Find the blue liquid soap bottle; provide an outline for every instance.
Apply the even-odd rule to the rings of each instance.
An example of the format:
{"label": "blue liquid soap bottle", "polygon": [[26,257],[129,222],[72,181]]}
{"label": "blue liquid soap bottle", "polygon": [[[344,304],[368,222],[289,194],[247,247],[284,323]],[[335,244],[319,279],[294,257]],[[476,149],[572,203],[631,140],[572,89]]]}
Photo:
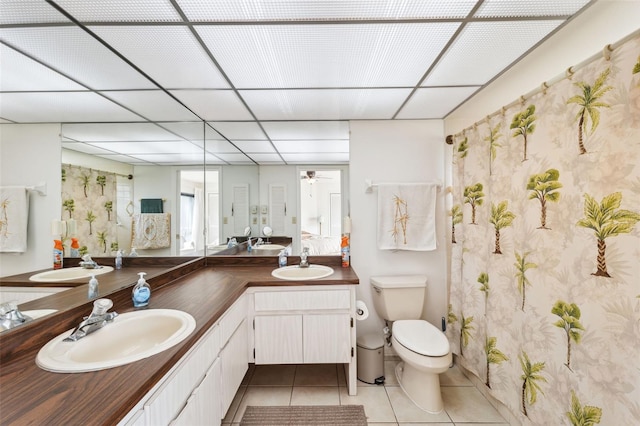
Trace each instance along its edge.
{"label": "blue liquid soap bottle", "polygon": [[94,277],[96,276],[92,274],[90,280],[88,284],[88,298],[91,299],[98,297],[99,292],[98,291],[98,284],[99,286],[98,280]]}
{"label": "blue liquid soap bottle", "polygon": [[122,257],[122,253],[119,249],[116,254],[115,263],[115,268],[116,270],[120,270],[122,268],[122,264],[123,260]]}
{"label": "blue liquid soap bottle", "polygon": [[140,277],[137,283],[134,287],[132,292],[132,296],[133,306],[136,308],[140,308],[148,306],[151,294],[151,290],[150,287],[144,278],[145,272],[137,273]]}

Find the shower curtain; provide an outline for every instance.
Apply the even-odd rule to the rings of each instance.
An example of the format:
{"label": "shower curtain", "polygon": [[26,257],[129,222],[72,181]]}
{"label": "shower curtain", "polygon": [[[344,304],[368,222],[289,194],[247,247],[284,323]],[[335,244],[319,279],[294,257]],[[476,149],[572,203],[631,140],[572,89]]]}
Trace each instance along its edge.
{"label": "shower curtain", "polygon": [[640,38],[637,34],[605,57],[604,55],[528,99],[522,98],[483,121],[454,136],[451,273],[450,300],[447,334],[458,362],[482,381],[490,394],[506,406],[524,425],[640,425],[640,223]]}

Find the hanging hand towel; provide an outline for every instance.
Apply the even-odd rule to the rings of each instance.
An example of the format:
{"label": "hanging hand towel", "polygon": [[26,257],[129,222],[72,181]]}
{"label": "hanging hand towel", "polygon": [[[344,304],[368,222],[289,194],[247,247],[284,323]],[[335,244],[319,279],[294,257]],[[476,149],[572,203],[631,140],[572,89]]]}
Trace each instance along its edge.
{"label": "hanging hand towel", "polygon": [[10,187],[0,187],[0,252],[25,252],[27,248],[28,200],[29,195],[26,187],[20,186],[12,186]]}
{"label": "hanging hand towel", "polygon": [[171,239],[170,213],[161,213],[157,214],[137,214],[132,217],[132,247],[138,249],[156,249],[170,247]]}
{"label": "hanging hand towel", "polygon": [[377,245],[380,250],[398,250],[427,251],[436,249],[436,228],[435,224],[436,214],[436,193],[440,183],[422,183],[418,184],[378,184],[378,208]]}
{"label": "hanging hand towel", "polygon": [[141,199],[141,213],[163,213],[163,199]]}

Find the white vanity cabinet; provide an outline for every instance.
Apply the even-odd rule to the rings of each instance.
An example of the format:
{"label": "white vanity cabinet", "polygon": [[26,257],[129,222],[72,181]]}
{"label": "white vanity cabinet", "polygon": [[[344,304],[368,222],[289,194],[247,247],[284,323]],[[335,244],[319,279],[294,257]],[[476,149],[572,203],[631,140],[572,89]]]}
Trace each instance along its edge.
{"label": "white vanity cabinet", "polygon": [[250,331],[253,335],[254,350],[253,354],[256,365],[265,364],[295,364],[328,363],[345,364],[349,383],[349,393],[353,395],[356,391],[355,324],[355,287],[350,285],[329,286],[254,287],[249,289],[250,299],[250,316],[253,325]]}
{"label": "white vanity cabinet", "polygon": [[165,378],[145,396],[131,414],[124,419],[120,424],[137,426],[178,425],[219,425],[227,410],[248,368],[248,342],[246,322],[247,303],[245,294],[235,302],[175,366]]}

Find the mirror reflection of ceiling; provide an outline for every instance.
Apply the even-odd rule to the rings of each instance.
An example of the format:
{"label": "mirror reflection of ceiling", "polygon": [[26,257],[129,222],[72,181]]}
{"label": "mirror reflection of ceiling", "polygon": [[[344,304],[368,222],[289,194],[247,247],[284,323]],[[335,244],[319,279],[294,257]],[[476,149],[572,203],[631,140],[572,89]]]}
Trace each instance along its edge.
{"label": "mirror reflection of ceiling", "polygon": [[349,159],[349,120],[442,119],[594,1],[584,0],[316,0],[46,0],[0,0],[0,123],[63,123],[63,147],[135,165],[218,164],[347,164]]}

